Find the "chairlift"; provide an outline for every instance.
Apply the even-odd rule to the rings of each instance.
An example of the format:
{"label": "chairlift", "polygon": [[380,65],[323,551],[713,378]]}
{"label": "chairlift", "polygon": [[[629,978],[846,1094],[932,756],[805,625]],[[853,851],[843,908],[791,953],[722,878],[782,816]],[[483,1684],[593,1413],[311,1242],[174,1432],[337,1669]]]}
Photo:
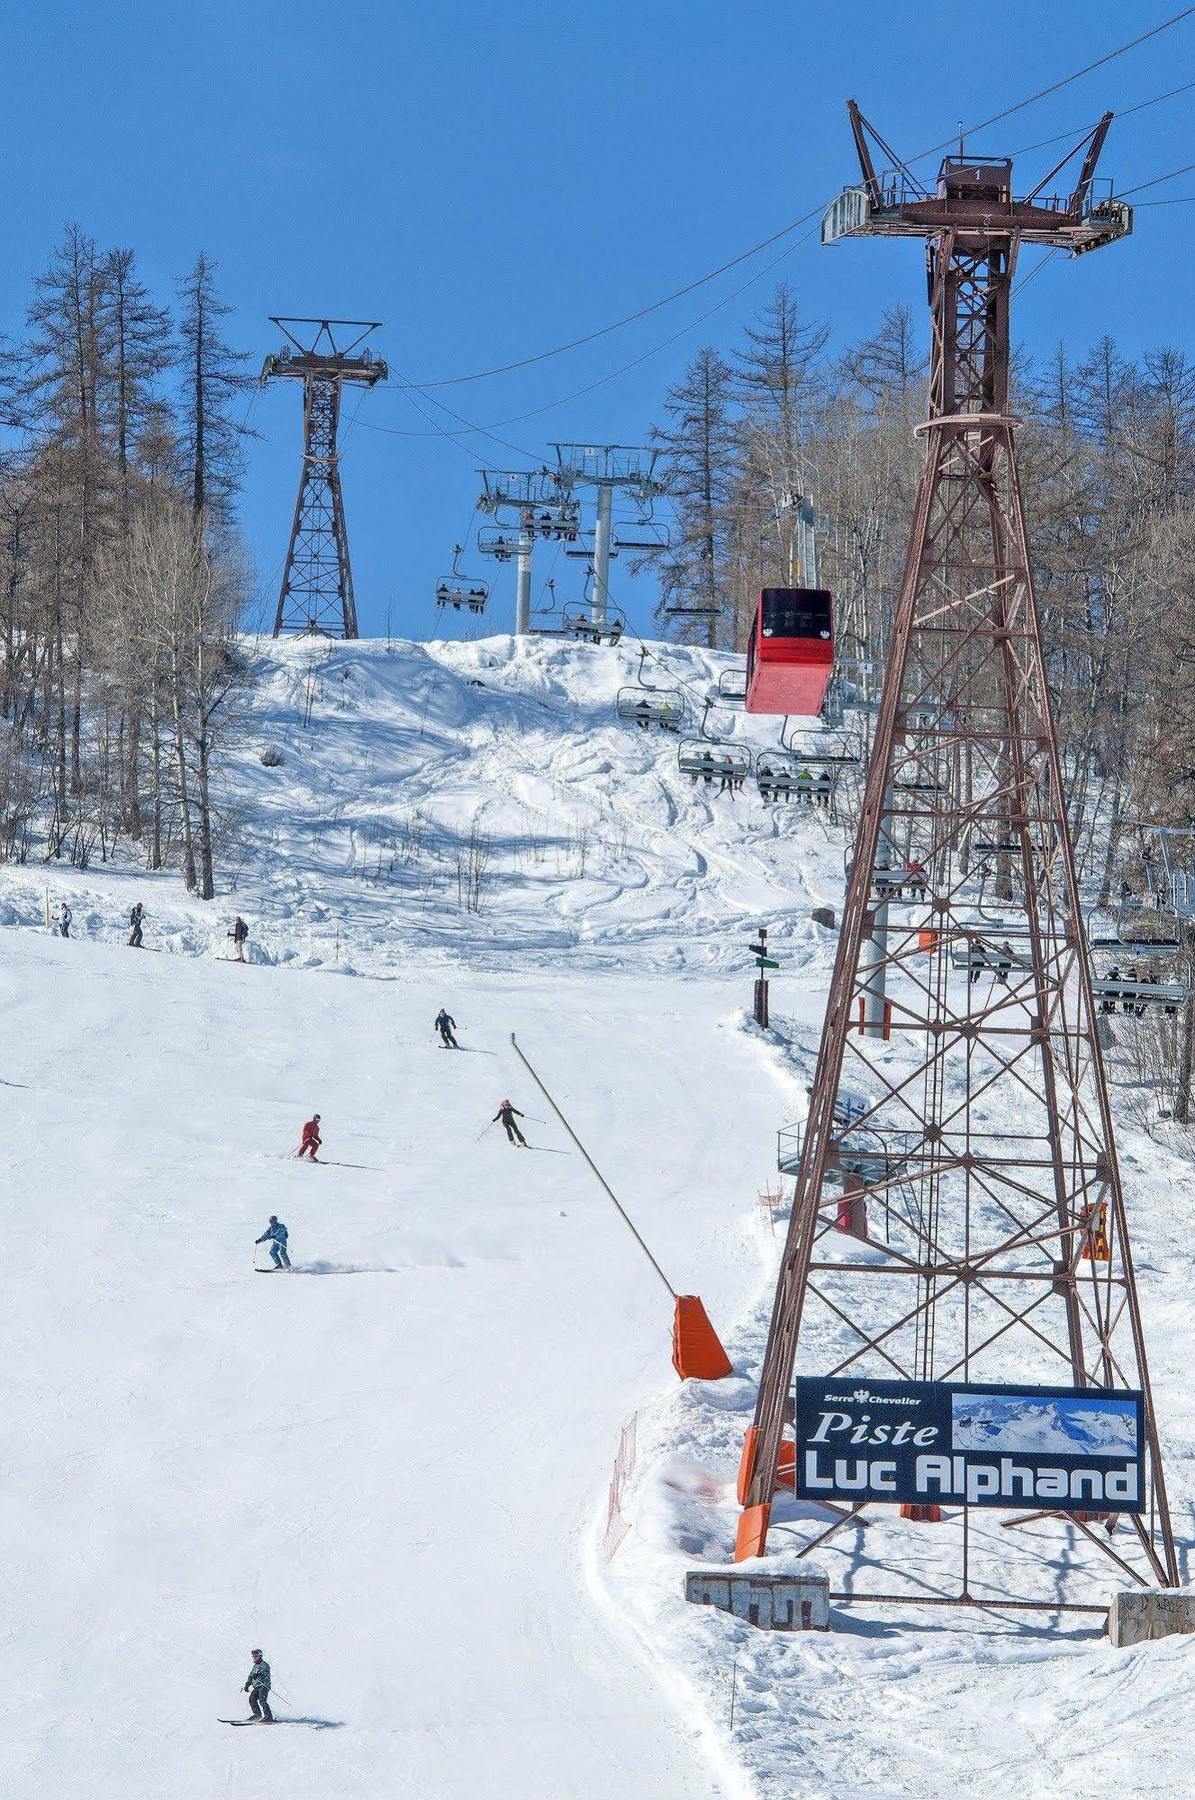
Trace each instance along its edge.
{"label": "chairlift", "polygon": [[649,519],[642,519],[629,523],[614,525],[613,539],[619,549],[647,553],[667,552],[671,547],[671,536],[668,528],[665,524]]}
{"label": "chairlift", "polygon": [[678,772],[690,777],[695,785],[700,778],[708,788],[717,780],[719,784],[718,792],[734,792],[740,789],[751,770],[751,756],[749,751],[740,747],[716,744],[704,738],[678,744]]}
{"label": "chairlift", "polygon": [[1165,1016],[1174,1017],[1186,1004],[1190,994],[1190,987],[1181,981],[1164,982],[1143,978],[1137,968],[1131,967],[1123,971],[1116,967],[1093,981],[1093,992],[1099,1012],[1110,1015],[1118,1010],[1125,1014],[1141,1017],[1148,1011],[1158,1010]]}
{"label": "chairlift", "polygon": [[619,689],[616,698],[616,714],[619,719],[634,723],[646,731],[653,725],[663,730],[678,731],[687,718],[687,706],[684,694],[680,689],[668,690],[649,689],[636,685]]}
{"label": "chairlift", "polygon": [[492,556],[500,563],[506,563],[519,554],[522,544],[522,533],[508,526],[481,527],[477,535],[477,549],[480,554]]}
{"label": "chairlift", "polygon": [[663,610],[667,618],[686,618],[705,619],[721,617],[722,609],[719,604],[692,600],[680,599],[665,603]]}
{"label": "chairlift", "polygon": [[528,535],[558,542],[574,542],[579,535],[579,503],[575,501],[562,501],[552,508],[537,511],[533,508],[527,508],[521,516],[521,528]]}
{"label": "chairlift", "polygon": [[459,612],[463,608],[476,615],[483,615],[490,592],[489,584],[482,579],[465,576],[459,569],[459,559],[464,547],[456,544],[453,556],[453,569],[451,575],[441,578],[435,590],[436,605],[442,610],[450,607]]}
{"label": "chairlift", "polygon": [[780,739],[781,748],[798,763],[811,768],[845,767],[858,765],[862,757],[861,743],[857,734],[838,728],[799,726],[790,731],[790,723],[787,718],[781,728]]}
{"label": "chairlift", "polygon": [[908,900],[914,902],[925,902],[929,887],[929,876],[924,863],[914,858],[909,863],[874,869],[872,884],[875,897],[880,902]]}
{"label": "chairlift", "polygon": [[999,980],[1006,981],[1013,968],[1023,969],[1029,966],[1012,945],[1007,934],[998,945],[991,941],[992,932],[987,928],[984,932],[966,936],[962,942],[952,942],[950,946],[950,961],[955,969],[967,972],[970,983],[978,981],[985,972],[993,974]]}
{"label": "chairlift", "polygon": [[726,669],[721,672],[718,679],[717,692],[720,700],[728,704],[741,705],[746,699],[746,679],[745,670]]}
{"label": "chairlift", "polygon": [[755,753],[754,772],[761,799],[766,803],[776,801],[804,803],[810,805],[828,806],[833,795],[834,777],[828,769],[814,770],[782,750],[762,750]]}
{"label": "chairlift", "polygon": [[620,640],[626,625],[625,612],[615,604],[608,601],[605,624],[594,623],[591,602],[586,598],[567,603],[563,610],[560,635],[596,645],[616,645]]}

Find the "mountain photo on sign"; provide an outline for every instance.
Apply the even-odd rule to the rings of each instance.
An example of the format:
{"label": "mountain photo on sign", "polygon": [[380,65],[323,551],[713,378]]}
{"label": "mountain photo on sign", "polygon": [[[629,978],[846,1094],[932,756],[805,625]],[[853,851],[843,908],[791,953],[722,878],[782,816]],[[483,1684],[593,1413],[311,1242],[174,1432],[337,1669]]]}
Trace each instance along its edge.
{"label": "mountain photo on sign", "polygon": [[1099,1394],[1088,1397],[1060,1397],[1048,1395],[972,1393],[963,1391],[951,1394],[953,1449],[958,1450],[1004,1451],[1015,1454],[1044,1453],[1120,1457],[1137,1454],[1140,1409],[1136,1396]]}

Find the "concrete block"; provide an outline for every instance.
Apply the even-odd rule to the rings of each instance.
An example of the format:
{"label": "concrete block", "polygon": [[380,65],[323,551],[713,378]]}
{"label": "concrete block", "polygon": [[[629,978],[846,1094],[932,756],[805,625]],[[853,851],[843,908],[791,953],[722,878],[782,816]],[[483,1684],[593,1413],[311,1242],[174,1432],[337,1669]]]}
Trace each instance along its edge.
{"label": "concrete block", "polygon": [[1114,1594],[1110,1608],[1107,1627],[1109,1641],[1115,1647],[1125,1647],[1175,1634],[1195,1634],[1195,1592],[1187,1590],[1136,1590]]}
{"label": "concrete block", "polygon": [[686,1576],[686,1599],[693,1604],[713,1606],[762,1629],[785,1631],[829,1629],[829,1583],[827,1575],[813,1570],[806,1573],[763,1576],[724,1570],[689,1571]]}

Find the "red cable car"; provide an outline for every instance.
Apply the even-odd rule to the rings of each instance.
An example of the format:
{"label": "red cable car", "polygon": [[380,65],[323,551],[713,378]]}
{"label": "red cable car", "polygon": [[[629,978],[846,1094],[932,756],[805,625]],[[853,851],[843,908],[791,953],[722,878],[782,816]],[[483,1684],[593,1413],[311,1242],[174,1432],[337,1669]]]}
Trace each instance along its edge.
{"label": "red cable car", "polygon": [[762,591],[747,648],[747,685],[745,709],[748,713],[816,716],[820,712],[831,677],[833,665],[832,595],[828,590],[807,588],[770,588]]}

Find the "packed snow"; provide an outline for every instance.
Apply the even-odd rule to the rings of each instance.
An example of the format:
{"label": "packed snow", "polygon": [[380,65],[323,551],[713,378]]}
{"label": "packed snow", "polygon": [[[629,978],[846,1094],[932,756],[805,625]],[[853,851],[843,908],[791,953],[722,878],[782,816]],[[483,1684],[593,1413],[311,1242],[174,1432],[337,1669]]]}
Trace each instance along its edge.
{"label": "packed snow", "polygon": [[[497,638],[466,644],[248,644],[254,678],[224,802],[236,828],[218,901],[203,904],[136,863],[2,870],[10,1225],[0,1284],[8,1396],[4,1520],[10,1549],[0,1784],[15,1796],[334,1800],[365,1794],[482,1800],[702,1800],[703,1796],[1187,1793],[1188,1640],[1112,1652],[1092,1622],[836,1610],[831,1634],[780,1639],[683,1601],[684,1571],[728,1559],[735,1529],[734,1474],[762,1348],[784,1218],[775,1176],[776,1130],[802,1115],[835,939],[809,913],[841,899],[845,834],[817,808],[765,806],[751,789],[721,794],[678,773],[676,738],[616,721],[614,696],[638,674],[637,651]],[[1176,1527],[1189,1544],[1194,1439],[1185,1397],[1191,1267],[1172,1201],[1191,1173],[1180,1151],[1128,1129],[1122,1143]],[[670,1298],[511,1050],[513,1031],[679,1290],[701,1293],[737,1367],[726,1382],[677,1384],[669,1365]],[[726,659],[653,645],[647,679],[681,685],[695,720]],[[763,922],[780,957],[772,1035],[748,1026],[749,940]],[[272,1663],[279,1728],[231,1731],[255,1644]],[[270,1213],[288,1225],[294,1274],[255,1275]],[[869,1556],[865,1530],[836,1538],[821,1558],[834,1579]],[[775,742],[775,724],[719,710],[712,727],[739,741]],[[325,1167],[295,1161],[300,1122],[322,1112]],[[524,1112],[529,1151],[510,1146],[492,1117],[505,1096]],[[462,1053],[438,1048],[431,1023],[441,1004],[456,1018]],[[233,913],[250,922],[250,967],[229,963]],[[145,902],[147,955],[124,946],[132,901]],[[1066,1537],[1031,1545],[1069,1581]],[[45,929],[63,898],[74,911],[74,941]],[[905,1528],[932,1579],[933,1539]]]}

